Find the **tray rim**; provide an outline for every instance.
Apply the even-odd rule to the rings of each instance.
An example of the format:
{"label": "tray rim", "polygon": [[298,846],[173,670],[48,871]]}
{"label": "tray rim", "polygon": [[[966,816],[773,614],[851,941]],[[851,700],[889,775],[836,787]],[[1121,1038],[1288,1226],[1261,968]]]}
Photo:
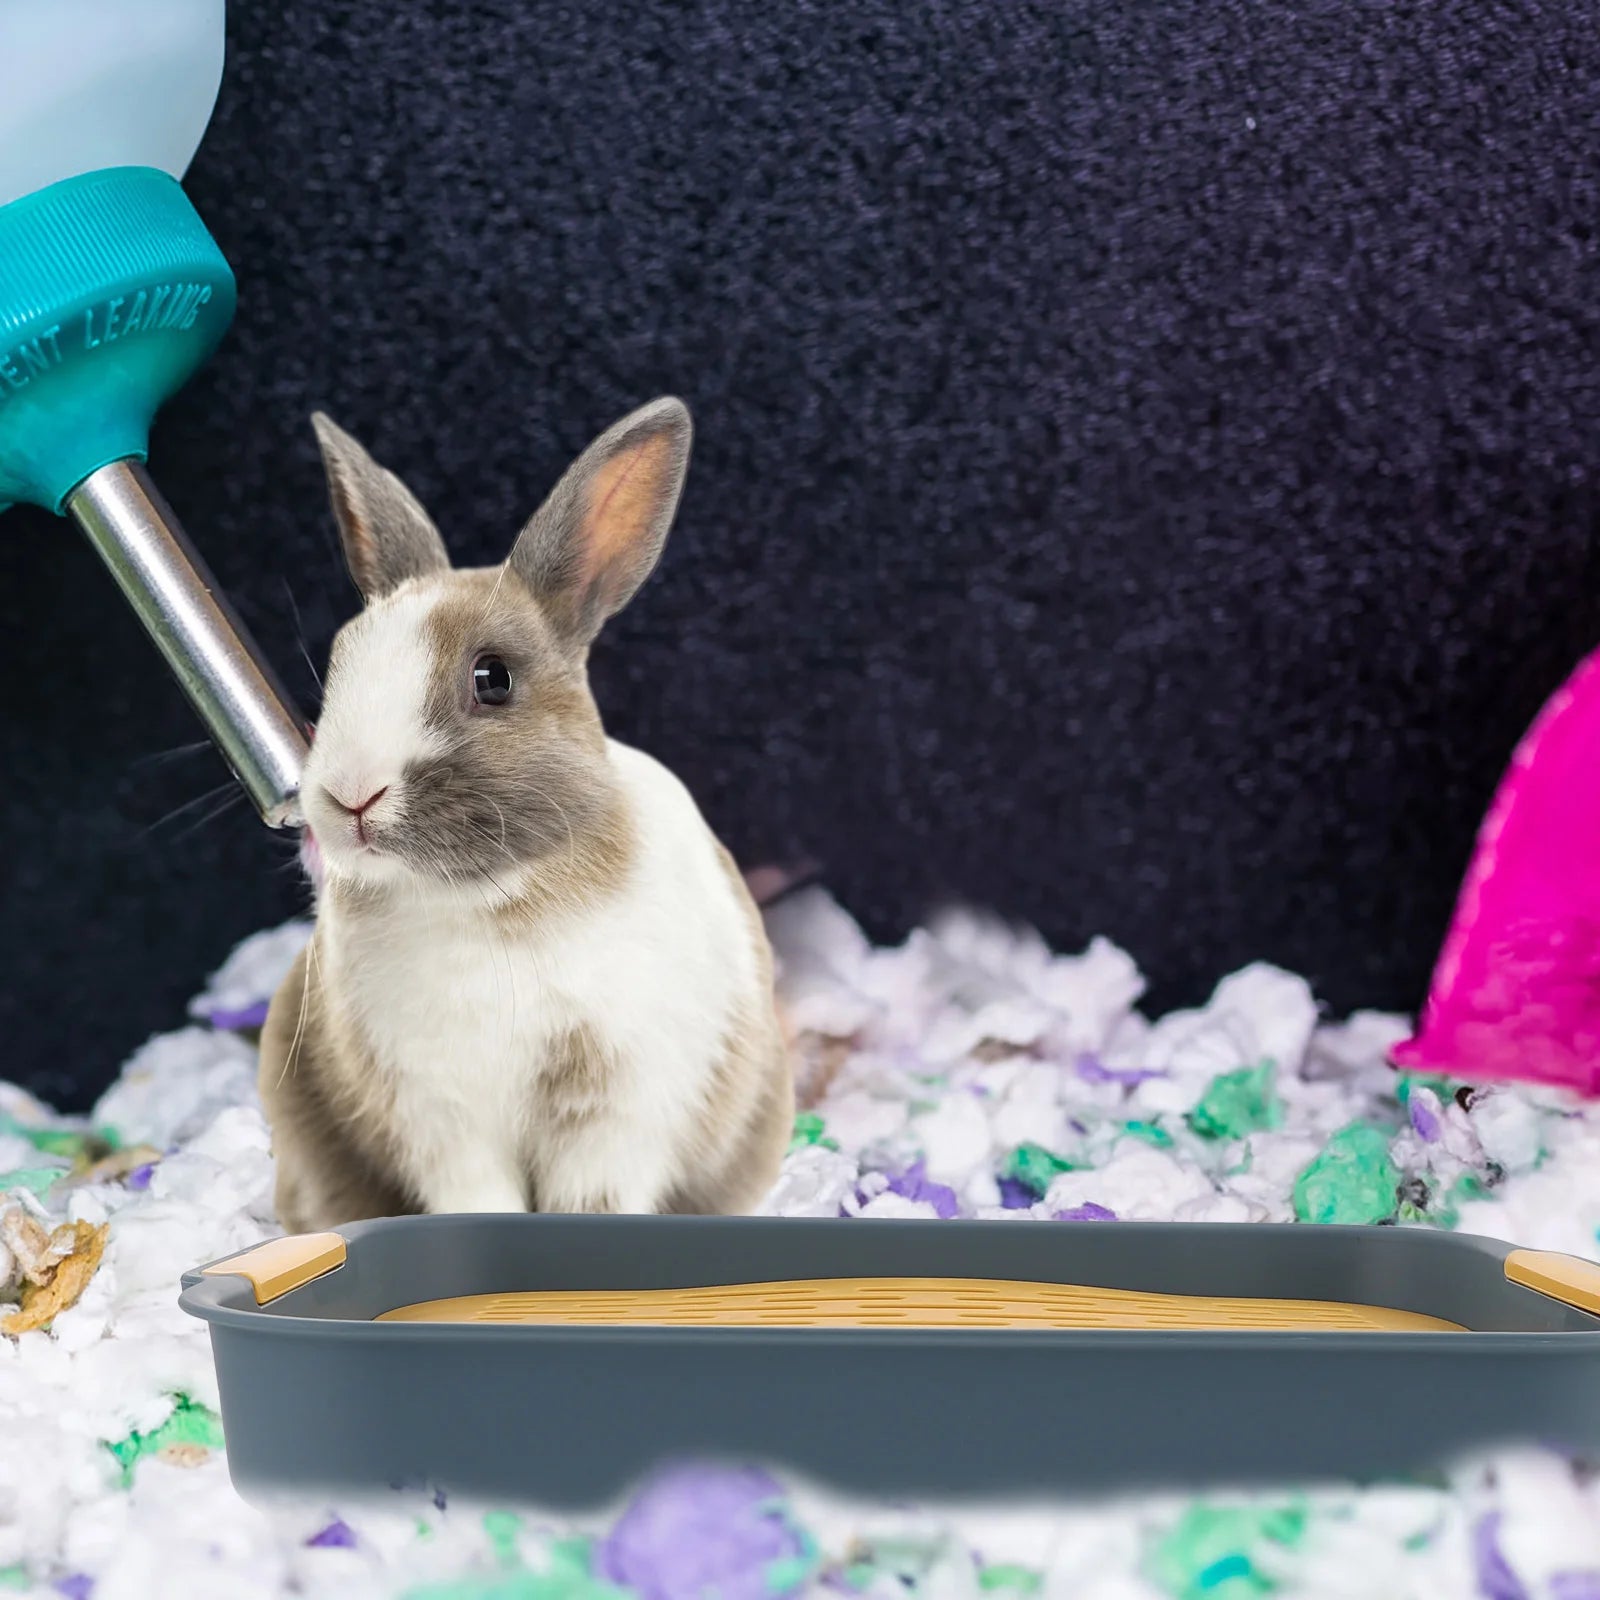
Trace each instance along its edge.
{"label": "tray rim", "polygon": [[[1399,1331],[1188,1329],[999,1329],[696,1327],[647,1324],[623,1327],[383,1322],[365,1318],[297,1315],[272,1303],[257,1305],[243,1276],[204,1273],[256,1246],[250,1245],[197,1266],[183,1275],[179,1307],[219,1331],[301,1339],[433,1344],[509,1340],[535,1346],[581,1345],[598,1353],[608,1347],[695,1348],[720,1341],[777,1351],[792,1348],[860,1351],[864,1347],[908,1349],[1060,1349],[1064,1351],[1181,1348],[1190,1351],[1302,1350],[1320,1356],[1350,1350],[1373,1354],[1426,1353],[1432,1360],[1563,1351],[1573,1358],[1600,1355],[1600,1317],[1590,1317],[1594,1327],[1565,1331]],[[1488,1236],[1431,1229],[1299,1223],[1049,1222],[964,1218],[946,1220],[849,1218],[850,1225],[899,1232],[909,1228],[994,1232],[996,1228],[1136,1232],[1214,1237],[1249,1230],[1299,1238],[1332,1234],[1370,1238],[1375,1244],[1407,1235],[1428,1239],[1427,1249],[1488,1256],[1502,1262],[1517,1246]],[[754,1224],[768,1232],[839,1224],[836,1218],[617,1216],[525,1213],[489,1214],[474,1220],[498,1227],[558,1226],[567,1232],[690,1228],[720,1231]],[[370,1219],[338,1227],[353,1254],[363,1238],[392,1231],[460,1230],[464,1217],[452,1214]]]}

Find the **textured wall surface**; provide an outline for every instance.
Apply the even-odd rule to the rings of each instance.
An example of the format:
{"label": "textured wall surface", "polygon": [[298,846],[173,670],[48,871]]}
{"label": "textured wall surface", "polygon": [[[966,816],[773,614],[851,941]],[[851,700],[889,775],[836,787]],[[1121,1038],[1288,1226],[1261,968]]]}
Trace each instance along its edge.
{"label": "textured wall surface", "polygon": [[[945,895],[988,902],[1071,946],[1102,930],[1127,943],[1171,1003],[1258,955],[1307,971],[1334,1006],[1417,1002],[1482,808],[1517,733],[1600,630],[1596,474],[1600,469],[1600,7],[1571,0],[1182,5],[1080,0],[523,5],[292,0],[232,8],[229,70],[188,189],[238,271],[241,313],[217,360],[159,421],[152,457],[159,481],[286,676],[314,703],[296,629],[316,663],[355,599],[337,564],[307,412],[323,406],[414,485],[463,559],[496,559],[571,455],[621,411],[667,389],[689,400],[700,428],[689,488],[662,570],[597,651],[596,686],[613,731],[671,762],[742,860],[809,853],[876,936],[895,935]],[[71,528],[17,512],[0,524],[0,928],[2,1073],[80,1105],[238,937],[302,905],[290,852],[223,791],[162,822],[225,778],[209,750],[156,756],[198,736],[178,692]]]}

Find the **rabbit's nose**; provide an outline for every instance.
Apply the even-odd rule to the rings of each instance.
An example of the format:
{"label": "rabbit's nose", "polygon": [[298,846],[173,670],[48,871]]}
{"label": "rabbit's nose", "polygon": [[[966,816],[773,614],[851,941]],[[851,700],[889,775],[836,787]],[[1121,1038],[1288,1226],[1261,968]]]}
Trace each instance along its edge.
{"label": "rabbit's nose", "polygon": [[388,793],[387,785],[369,795],[365,800],[353,804],[342,799],[330,790],[327,792],[334,803],[353,817],[359,818]]}

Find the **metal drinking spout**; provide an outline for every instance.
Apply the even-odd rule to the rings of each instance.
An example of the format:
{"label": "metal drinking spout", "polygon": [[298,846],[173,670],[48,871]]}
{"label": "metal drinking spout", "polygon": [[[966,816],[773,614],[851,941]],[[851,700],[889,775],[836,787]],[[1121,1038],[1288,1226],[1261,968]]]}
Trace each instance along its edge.
{"label": "metal drinking spout", "polygon": [[269,827],[299,825],[299,784],[308,749],[307,726],[139,461],[125,458],[92,471],[67,497],[64,508],[82,528],[175,675],[230,768]]}

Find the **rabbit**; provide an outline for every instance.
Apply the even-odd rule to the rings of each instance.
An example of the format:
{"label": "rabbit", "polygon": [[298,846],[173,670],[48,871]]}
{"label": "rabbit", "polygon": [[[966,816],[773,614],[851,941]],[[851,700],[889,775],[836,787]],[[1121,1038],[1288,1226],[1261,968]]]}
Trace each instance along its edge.
{"label": "rabbit", "polygon": [[497,568],[453,569],[436,526],[407,488],[322,413],[313,418],[349,570],[366,603],[333,639],[322,706],[302,782],[302,808],[318,862],[314,934],[272,1000],[261,1038],[259,1089],[272,1131],[279,1219],[290,1232],[318,1231],[369,1216],[452,1212],[734,1213],[754,1209],[776,1180],[796,1114],[791,1060],[775,1003],[772,954],[749,888],[680,781],[651,757],[606,737],[587,679],[587,652],[601,625],[630,599],[656,566],[681,493],[693,434],[686,406],[669,396],[630,414],[599,437],[567,471]]}

